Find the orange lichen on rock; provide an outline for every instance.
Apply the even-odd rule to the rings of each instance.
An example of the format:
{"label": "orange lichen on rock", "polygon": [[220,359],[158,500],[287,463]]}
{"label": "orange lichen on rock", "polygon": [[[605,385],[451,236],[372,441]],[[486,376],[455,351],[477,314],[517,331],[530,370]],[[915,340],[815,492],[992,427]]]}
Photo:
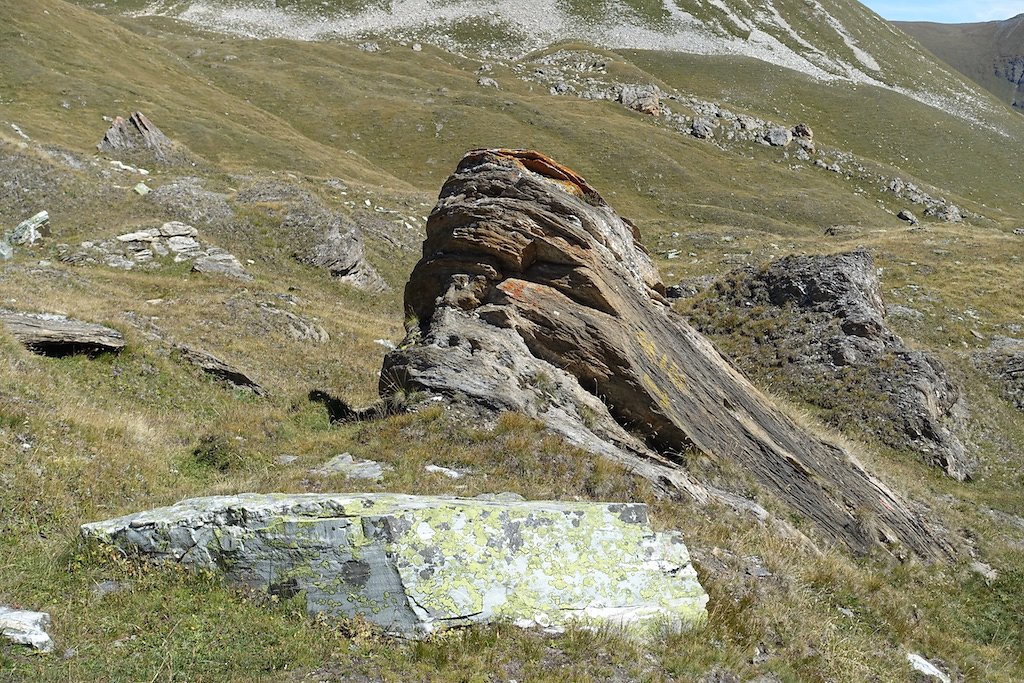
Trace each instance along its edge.
{"label": "orange lichen on rock", "polygon": [[487,160],[509,163],[549,179],[555,181],[571,194],[605,206],[604,201],[594,188],[581,176],[572,170],[541,153],[533,150],[501,148],[482,148],[469,151],[463,158],[462,164],[476,165]]}

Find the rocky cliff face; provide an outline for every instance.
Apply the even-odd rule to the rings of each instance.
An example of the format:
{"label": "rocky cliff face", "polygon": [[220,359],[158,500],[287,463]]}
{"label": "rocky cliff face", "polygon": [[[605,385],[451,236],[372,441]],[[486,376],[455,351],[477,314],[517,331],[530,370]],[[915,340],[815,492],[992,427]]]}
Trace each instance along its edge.
{"label": "rocky cliff face", "polygon": [[704,333],[730,336],[737,344],[736,359],[747,368],[766,368],[767,380],[828,411],[836,427],[852,421],[892,448],[918,452],[923,460],[961,481],[969,478],[974,463],[956,433],[962,430],[967,410],[960,391],[939,359],[927,353],[910,349],[887,325],[878,272],[873,259],[865,250],[830,256],[794,256],[783,258],[762,267],[748,267],[722,278],[691,304],[692,320]]}
{"label": "rocky cliff face", "polygon": [[785,506],[821,540],[864,552],[877,545],[905,546],[924,557],[942,556],[942,543],[902,501],[858,464],[851,454],[797,426],[724,359],[707,339],[670,310],[659,275],[640,243],[638,230],[615,212],[582,177],[538,153],[519,150],[478,150],[468,153],[445,184],[429,220],[422,255],[406,287],[405,303],[415,322],[405,343],[386,357],[381,380],[382,393],[426,391],[471,405],[482,411],[519,410],[535,416],[577,444],[628,465],[667,494],[686,493],[703,502],[725,497],[686,474],[680,454],[697,448],[726,468],[739,468]]}

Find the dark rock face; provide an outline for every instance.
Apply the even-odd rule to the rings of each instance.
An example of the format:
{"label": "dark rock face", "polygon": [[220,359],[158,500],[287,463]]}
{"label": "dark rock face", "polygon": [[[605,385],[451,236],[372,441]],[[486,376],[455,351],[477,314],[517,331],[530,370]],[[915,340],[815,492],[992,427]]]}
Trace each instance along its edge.
{"label": "dark rock face", "polygon": [[519,410],[540,419],[571,442],[629,466],[667,495],[688,494],[700,501],[724,499],[722,494],[696,482],[683,468],[679,454],[695,447],[718,461],[739,467],[816,531],[819,539],[864,552],[878,544],[905,546],[924,557],[942,557],[946,552],[937,537],[900,499],[865,471],[846,451],[803,430],[781,412],[715,350],[709,341],[669,309],[658,273],[640,243],[637,229],[618,216],[580,176],[537,153],[520,150],[478,150],[468,153],[445,184],[428,223],[422,256],[404,292],[407,309],[417,320],[403,344],[384,359],[381,393],[423,391],[477,406],[481,410]]}
{"label": "dark rock face", "polygon": [[880,284],[873,259],[865,250],[833,256],[794,256],[781,259],[761,268],[747,268],[727,276],[693,305],[693,322],[705,333],[731,336],[744,340],[737,356],[753,370],[755,366],[768,367],[768,380],[829,411],[836,426],[856,420],[889,447],[919,452],[925,461],[961,481],[969,478],[973,464],[957,434],[966,411],[958,388],[953,384],[940,361],[926,353],[910,350],[885,323]]}
{"label": "dark rock face", "polygon": [[1024,56],[1018,55],[1010,55],[1008,56],[1002,56],[996,59],[993,64],[993,72],[996,77],[1003,78],[1011,83],[1015,85],[1014,96],[1011,105],[1016,108],[1024,108]]}

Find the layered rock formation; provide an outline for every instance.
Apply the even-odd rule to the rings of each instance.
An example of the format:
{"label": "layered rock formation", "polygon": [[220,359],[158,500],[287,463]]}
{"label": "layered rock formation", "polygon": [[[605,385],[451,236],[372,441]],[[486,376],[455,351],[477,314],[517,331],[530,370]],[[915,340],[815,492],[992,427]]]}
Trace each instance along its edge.
{"label": "layered rock formation", "polygon": [[705,333],[732,336],[737,361],[768,376],[765,380],[829,411],[835,427],[852,421],[892,448],[918,452],[924,461],[960,481],[968,479],[975,463],[956,434],[963,429],[966,410],[959,388],[953,383],[941,361],[928,353],[912,350],[887,326],[878,272],[873,259],[866,250],[836,255],[784,257],[763,267],[748,267],[725,276],[693,302],[690,319]]}
{"label": "layered rock formation", "polygon": [[243,495],[191,499],[169,507],[82,526],[84,539],[196,569],[223,571],[229,581],[288,598],[303,593],[310,613],[332,616],[361,616],[392,633],[416,635],[447,627],[507,619],[519,624],[559,628],[578,618],[631,626],[639,623],[689,625],[704,619],[707,596],[698,582],[685,546],[677,535],[651,532],[645,505],[627,504],[504,501],[377,494],[329,495]]}
{"label": "layered rock formation", "polygon": [[468,153],[445,184],[428,223],[422,256],[404,292],[407,309],[417,322],[402,345],[386,357],[381,378],[381,393],[420,391],[448,397],[484,411],[517,410],[536,416],[574,443],[627,465],[667,495],[686,493],[701,501],[731,499],[698,483],[684,471],[680,454],[696,447],[727,468],[741,468],[821,540],[864,552],[879,544],[904,545],[925,558],[944,556],[943,544],[903,502],[857,463],[851,454],[797,426],[724,359],[705,338],[669,309],[658,273],[641,246],[637,229],[617,215],[582,177],[537,153],[519,150],[478,150]]}
{"label": "layered rock formation", "polygon": [[40,354],[52,356],[62,356],[81,353],[91,355],[106,352],[118,352],[126,346],[124,336],[116,330],[93,323],[89,323],[54,314],[21,313],[0,309],[0,325],[4,330],[29,349]]}
{"label": "layered rock formation", "polygon": [[120,116],[115,117],[110,127],[97,147],[98,151],[119,156],[127,156],[133,159],[146,158],[163,163],[179,163],[187,157],[186,152],[169,138],[142,113],[137,111],[133,113],[126,119]]}

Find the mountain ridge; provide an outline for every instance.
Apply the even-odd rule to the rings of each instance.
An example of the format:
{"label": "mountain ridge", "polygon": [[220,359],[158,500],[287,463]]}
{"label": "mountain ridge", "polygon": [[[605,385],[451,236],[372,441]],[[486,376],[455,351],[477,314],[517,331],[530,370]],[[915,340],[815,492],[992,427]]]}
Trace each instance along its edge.
{"label": "mountain ridge", "polygon": [[840,3],[833,0],[770,0],[755,7],[739,0],[605,0],[600,3],[537,0],[521,3],[466,2],[438,4],[429,0],[394,0],[388,3],[339,1],[315,3],[256,0],[240,4],[223,0],[191,0],[175,3],[122,0],[107,4],[112,9],[122,8],[131,17],[171,17],[195,26],[253,38],[279,37],[300,40],[351,40],[370,37],[431,43],[450,51],[473,51],[483,56],[515,59],[561,41],[580,40],[614,49],[662,50],[705,55],[741,55],[804,73],[820,80],[868,84],[893,90],[978,124],[986,120],[975,112],[992,108],[983,91],[953,72],[935,73],[936,64],[909,44],[886,21],[859,3]]}
{"label": "mountain ridge", "polygon": [[931,52],[1017,110],[1024,110],[1024,13],[1008,19],[996,21],[949,24],[930,22],[893,22],[902,30],[913,37]]}

